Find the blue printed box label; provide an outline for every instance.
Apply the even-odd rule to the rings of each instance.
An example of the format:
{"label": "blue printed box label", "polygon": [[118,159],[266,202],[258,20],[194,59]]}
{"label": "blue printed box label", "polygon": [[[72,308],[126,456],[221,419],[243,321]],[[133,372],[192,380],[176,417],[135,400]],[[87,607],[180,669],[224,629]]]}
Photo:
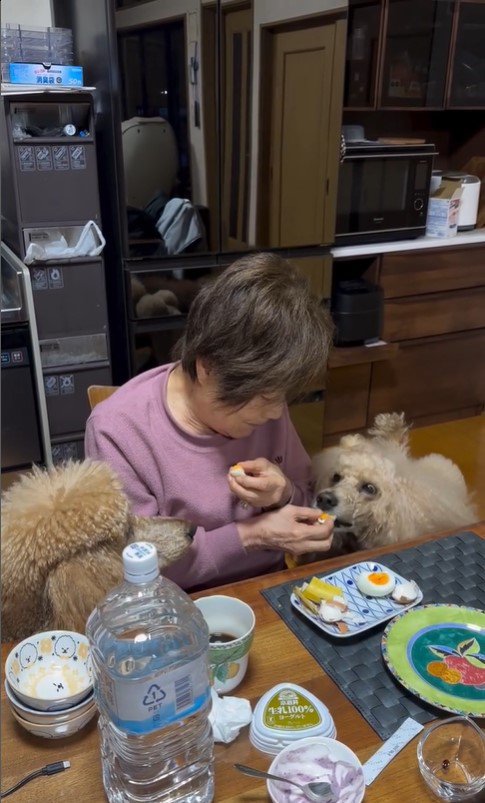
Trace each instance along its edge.
{"label": "blue printed box label", "polygon": [[58,65],[44,66],[43,64],[23,63],[14,63],[10,63],[9,76],[10,83],[40,85],[53,87],[58,86],[83,86],[83,68],[79,66]]}

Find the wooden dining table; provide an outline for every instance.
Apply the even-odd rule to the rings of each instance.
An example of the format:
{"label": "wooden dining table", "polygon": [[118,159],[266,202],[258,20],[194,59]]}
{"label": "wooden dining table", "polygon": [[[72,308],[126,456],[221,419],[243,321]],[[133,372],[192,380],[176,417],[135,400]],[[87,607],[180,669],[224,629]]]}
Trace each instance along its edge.
{"label": "wooden dining table", "polygon": [[[365,719],[300,642],[260,593],[265,588],[318,573],[325,573],[356,562],[356,554],[340,557],[211,589],[193,596],[197,597],[218,593],[235,596],[249,604],[255,612],[256,626],[247,675],[233,694],[250,700],[253,708],[264,693],[279,682],[293,682],[309,690],[327,705],[335,721],[339,740],[348,745],[364,763],[381,745],[382,741]],[[103,803],[106,799],[102,783],[98,734],[95,720],[74,736],[59,740],[49,740],[33,736],[22,729],[12,717],[2,683],[1,710],[2,792],[27,774],[49,763],[64,760],[71,761],[71,767],[61,774],[34,780],[11,796],[14,803],[30,803],[41,800],[50,803]],[[235,762],[267,770],[272,758],[252,747],[246,726],[232,743],[215,745],[215,803],[264,803],[268,801],[265,782],[242,775],[233,768]],[[398,754],[366,790],[364,803],[406,803],[413,801],[436,803],[421,777],[416,758],[417,737]],[[421,537],[405,545],[412,546],[426,541],[443,539],[454,533],[450,532]],[[365,559],[396,551],[396,544],[388,547],[366,551]],[[485,540],[485,521],[466,528]],[[13,644],[2,644],[2,666],[5,660]]]}

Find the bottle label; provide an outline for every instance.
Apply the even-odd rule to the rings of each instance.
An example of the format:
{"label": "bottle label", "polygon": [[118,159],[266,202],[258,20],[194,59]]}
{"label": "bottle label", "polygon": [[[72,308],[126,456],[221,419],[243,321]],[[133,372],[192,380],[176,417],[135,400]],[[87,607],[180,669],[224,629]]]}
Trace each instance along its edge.
{"label": "bottle label", "polygon": [[203,655],[198,658],[174,670],[169,670],[149,679],[128,679],[114,678],[104,672],[99,679],[100,693],[115,725],[124,731],[139,734],[147,734],[192,715],[205,705],[210,696],[210,689],[208,673],[207,656]]}

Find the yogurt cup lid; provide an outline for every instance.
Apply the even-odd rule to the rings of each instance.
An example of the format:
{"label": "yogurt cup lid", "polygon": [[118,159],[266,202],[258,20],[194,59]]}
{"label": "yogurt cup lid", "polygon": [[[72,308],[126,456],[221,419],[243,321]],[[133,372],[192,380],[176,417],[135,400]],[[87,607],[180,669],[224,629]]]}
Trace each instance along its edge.
{"label": "yogurt cup lid", "polygon": [[277,684],[262,696],[255,707],[249,733],[252,744],[258,749],[274,756],[287,745],[305,737],[316,736],[326,736],[335,739],[336,733],[334,721],[327,707],[313,694],[300,686],[288,682]]}

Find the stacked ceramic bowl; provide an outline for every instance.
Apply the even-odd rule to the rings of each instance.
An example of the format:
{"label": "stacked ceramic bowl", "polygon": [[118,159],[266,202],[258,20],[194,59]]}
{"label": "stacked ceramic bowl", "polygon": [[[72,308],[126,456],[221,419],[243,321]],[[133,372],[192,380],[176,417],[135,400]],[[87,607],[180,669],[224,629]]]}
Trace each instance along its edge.
{"label": "stacked ceramic bowl", "polygon": [[46,738],[57,739],[72,735],[85,726],[97,712],[94,702],[88,642],[85,636],[76,632],[56,630],[39,633],[19,643],[8,655],[5,667],[5,690],[14,717],[19,724],[32,734]]}

